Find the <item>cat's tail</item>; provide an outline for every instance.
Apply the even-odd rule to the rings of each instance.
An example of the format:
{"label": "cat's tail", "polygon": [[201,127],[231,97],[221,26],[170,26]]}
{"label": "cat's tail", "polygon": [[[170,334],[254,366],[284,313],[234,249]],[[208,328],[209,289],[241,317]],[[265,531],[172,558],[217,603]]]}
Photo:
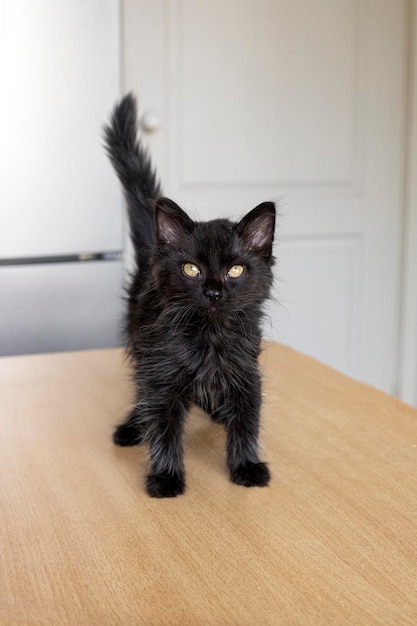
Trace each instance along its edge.
{"label": "cat's tail", "polygon": [[149,155],[137,137],[137,104],[134,95],[128,92],[114,108],[108,125],[104,126],[104,138],[106,151],[115,169],[123,188],[124,194],[126,199],[131,238],[134,247],[137,264],[145,257],[155,241],[155,217],[153,201],[161,196],[161,189],[151,162]]}

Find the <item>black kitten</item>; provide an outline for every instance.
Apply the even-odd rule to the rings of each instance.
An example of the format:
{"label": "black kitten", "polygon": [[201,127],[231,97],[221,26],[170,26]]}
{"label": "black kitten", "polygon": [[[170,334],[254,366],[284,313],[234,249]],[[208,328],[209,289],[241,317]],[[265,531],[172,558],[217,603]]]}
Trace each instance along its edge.
{"label": "black kitten", "polygon": [[232,482],[249,487],[267,485],[270,477],[267,465],[259,461],[258,452],[259,415],[261,402],[261,383],[258,365],[261,336],[262,305],[269,294],[272,282],[272,247],[275,219],[275,205],[271,202],[262,203],[236,223],[223,219],[195,223],[174,201],[163,198],[148,156],[137,139],[137,112],[135,98],[129,93],[116,107],[105,131],[106,148],[124,189],[137,268],[130,287],[126,329],[128,350],[133,364],[136,395],[134,407],[126,421],[117,427],[113,437],[116,445],[127,446],[148,442],[150,450],[150,470],[146,484],[149,495],[155,497],[171,497],[182,493],[185,488],[182,436],[185,418],[192,401],[206,411],[214,421],[223,425],[227,433],[227,462]]}

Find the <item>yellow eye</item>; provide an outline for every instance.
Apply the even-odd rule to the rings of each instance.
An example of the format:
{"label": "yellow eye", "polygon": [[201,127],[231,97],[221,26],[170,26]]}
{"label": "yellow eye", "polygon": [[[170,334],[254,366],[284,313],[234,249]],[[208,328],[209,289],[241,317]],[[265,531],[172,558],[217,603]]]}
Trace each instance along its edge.
{"label": "yellow eye", "polygon": [[201,272],[200,268],[196,265],[192,263],[187,263],[183,265],[183,271],[186,276],[194,278],[201,274]]}
{"label": "yellow eye", "polygon": [[238,265],[233,265],[229,270],[227,275],[231,278],[235,278],[239,277],[243,274],[245,267],[241,265],[236,264]]}

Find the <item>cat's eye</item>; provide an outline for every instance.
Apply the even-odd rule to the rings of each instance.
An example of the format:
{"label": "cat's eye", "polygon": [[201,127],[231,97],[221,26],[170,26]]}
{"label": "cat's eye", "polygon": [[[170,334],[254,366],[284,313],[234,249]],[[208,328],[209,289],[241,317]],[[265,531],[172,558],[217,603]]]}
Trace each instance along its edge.
{"label": "cat's eye", "polygon": [[242,265],[237,264],[232,266],[229,270],[227,274],[228,277],[233,278],[237,278],[241,276],[244,272],[245,269],[243,265]]}
{"label": "cat's eye", "polygon": [[192,263],[185,263],[183,266],[183,272],[186,276],[194,278],[200,275],[201,274],[201,270],[200,269],[196,264]]}

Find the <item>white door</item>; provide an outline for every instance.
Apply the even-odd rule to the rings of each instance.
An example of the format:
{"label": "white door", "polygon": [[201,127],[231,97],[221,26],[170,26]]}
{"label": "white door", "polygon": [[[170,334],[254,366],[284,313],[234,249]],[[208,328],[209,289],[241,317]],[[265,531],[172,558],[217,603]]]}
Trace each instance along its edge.
{"label": "white door", "polygon": [[279,200],[281,216],[277,231],[277,276],[275,296],[280,304],[271,305],[269,332],[273,337],[314,356],[350,374],[389,391],[395,391],[398,335],[403,133],[405,94],[406,2],[400,0],[173,0],[124,0],[125,86],[140,95],[142,109],[158,113],[162,126],[147,139],[162,177],[164,191],[201,220],[220,216],[238,216],[265,200]]}

